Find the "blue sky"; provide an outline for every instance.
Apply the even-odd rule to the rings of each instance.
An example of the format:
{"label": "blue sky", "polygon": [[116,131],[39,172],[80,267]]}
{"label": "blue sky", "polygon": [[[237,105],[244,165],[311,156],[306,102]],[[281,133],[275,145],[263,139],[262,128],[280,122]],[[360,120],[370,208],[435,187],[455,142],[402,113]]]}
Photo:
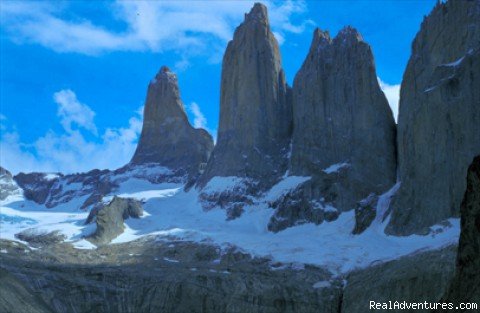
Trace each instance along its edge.
{"label": "blue sky", "polygon": [[[190,120],[197,127],[204,127],[215,134],[218,122],[221,63],[223,52],[235,29],[253,4],[253,1],[147,1],[125,2],[76,1],[70,2],[2,1],[0,5],[1,19],[0,44],[1,54],[0,79],[1,165],[15,173],[22,171],[52,171],[71,172],[84,171],[95,168],[117,168],[128,162],[134,151],[141,127],[141,112],[148,83],[163,64],[177,73],[181,92]],[[411,43],[423,20],[437,0],[377,1],[326,1],[264,2],[268,7],[272,28],[280,44],[284,68],[290,84],[306,56],[314,28],[319,27],[335,35],[343,26],[350,25],[358,29],[364,38],[373,48],[378,76],[394,110],[398,99],[398,89],[410,52]]]}

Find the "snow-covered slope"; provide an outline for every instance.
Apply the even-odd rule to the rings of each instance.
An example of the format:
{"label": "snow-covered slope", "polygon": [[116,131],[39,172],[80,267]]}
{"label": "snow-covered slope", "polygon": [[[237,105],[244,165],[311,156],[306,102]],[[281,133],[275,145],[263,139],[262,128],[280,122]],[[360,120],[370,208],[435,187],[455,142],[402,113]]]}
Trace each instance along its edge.
{"label": "snow-covered slope", "polygon": [[[117,187],[102,198],[106,202],[115,195],[143,200],[145,214],[139,219],[127,219],[125,232],[113,240],[112,244],[131,241],[144,236],[154,235],[157,240],[179,239],[188,241],[207,242],[218,245],[233,245],[246,252],[260,256],[270,256],[274,261],[321,265],[339,273],[376,263],[392,259],[421,250],[434,249],[457,242],[459,234],[459,219],[451,219],[448,226],[436,226],[436,230],[432,235],[400,237],[388,236],[384,234],[384,229],[388,221],[381,218],[398,186],[381,196],[378,202],[378,217],[367,230],[360,235],[352,235],[355,221],[354,211],[343,213],[335,221],[323,223],[319,225],[309,224],[298,225],[277,233],[273,233],[267,230],[267,225],[274,211],[268,204],[310,178],[290,176],[283,179],[268,192],[245,207],[244,213],[238,219],[226,220],[226,212],[218,207],[205,211],[200,200],[200,191],[193,188],[186,192],[182,182],[157,183],[148,175],[143,176],[135,172],[120,174],[115,179]],[[79,195],[48,209],[45,205],[28,200],[21,193],[9,196],[0,202],[0,239],[18,240],[14,235],[26,229],[32,228],[39,232],[50,232],[58,229],[76,248],[96,248],[83,238],[95,231],[95,224],[84,225],[88,212],[79,209],[89,194]],[[226,189],[233,190],[242,183],[241,179],[235,177],[215,178],[202,192],[216,193]]]}

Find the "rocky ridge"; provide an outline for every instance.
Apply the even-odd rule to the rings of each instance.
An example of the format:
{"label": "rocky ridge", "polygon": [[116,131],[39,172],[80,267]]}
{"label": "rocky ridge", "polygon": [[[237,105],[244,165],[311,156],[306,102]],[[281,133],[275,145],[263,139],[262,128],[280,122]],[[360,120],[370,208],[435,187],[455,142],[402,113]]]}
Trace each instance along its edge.
{"label": "rocky ridge", "polygon": [[158,184],[164,182],[188,182],[187,176],[179,176],[178,172],[175,172],[156,163],[137,165],[130,164],[114,171],[106,170],[93,170],[86,173],[81,173],[64,175],[59,173],[19,173],[12,178],[20,188],[20,192],[27,199],[43,205],[47,208],[53,208],[61,204],[70,203],[77,206],[81,210],[91,209],[97,204],[102,201],[103,197],[116,190],[121,183],[132,178],[137,178],[146,180],[153,184]]}

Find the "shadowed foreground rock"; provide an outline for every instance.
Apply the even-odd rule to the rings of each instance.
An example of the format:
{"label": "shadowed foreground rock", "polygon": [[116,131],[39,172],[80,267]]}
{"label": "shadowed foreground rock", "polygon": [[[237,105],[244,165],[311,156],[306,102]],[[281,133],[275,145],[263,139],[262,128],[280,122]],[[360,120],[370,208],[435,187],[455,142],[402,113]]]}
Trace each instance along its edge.
{"label": "shadowed foreground rock", "polygon": [[[449,289],[441,301],[456,303],[476,303],[480,306],[480,156],[477,156],[468,169],[467,182],[467,186],[461,207],[461,232],[458,250],[456,270],[455,276]],[[457,312],[470,312],[458,310]]]}
{"label": "shadowed foreground rock", "polygon": [[[344,276],[333,275],[324,269],[308,265],[276,263],[267,258],[253,257],[230,247],[223,248],[199,243],[150,238],[124,244],[106,245],[94,250],[76,250],[66,243],[45,246],[41,249],[33,250],[19,243],[0,240],[0,274],[10,277],[0,284],[0,312],[12,312],[5,309],[21,294],[17,307],[39,309],[31,312],[79,313],[100,312],[122,313],[189,312],[226,312],[265,313],[270,312],[361,313],[368,312],[369,300],[382,301],[393,299],[420,302],[427,301],[436,302],[445,290],[452,275],[455,258],[455,247],[449,247],[442,250],[421,253],[356,271]],[[41,310],[43,302],[48,309]],[[20,293],[12,295],[11,290]]]}

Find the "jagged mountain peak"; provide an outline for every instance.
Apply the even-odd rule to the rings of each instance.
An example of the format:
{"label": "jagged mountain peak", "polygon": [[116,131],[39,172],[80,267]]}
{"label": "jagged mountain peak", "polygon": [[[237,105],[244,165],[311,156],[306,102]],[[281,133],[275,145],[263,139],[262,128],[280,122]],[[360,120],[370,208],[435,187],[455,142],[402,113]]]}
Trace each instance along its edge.
{"label": "jagged mountain peak", "polygon": [[329,31],[323,31],[319,28],[316,28],[313,33],[313,37],[311,46],[311,50],[330,45],[332,41]]}
{"label": "jagged mountain peak", "polygon": [[263,23],[267,25],[269,24],[268,14],[267,7],[263,4],[259,3],[255,3],[250,12],[245,14],[245,22],[259,22]]}
{"label": "jagged mountain peak", "polygon": [[189,123],[180,94],[177,77],[168,67],[164,65],[149,84],[144,112],[144,122],[138,146],[134,156],[131,162],[135,164],[156,163],[169,168],[174,171],[187,172],[192,175],[196,175],[200,164],[206,162],[213,147],[213,139],[206,131],[195,129]]}
{"label": "jagged mountain peak", "polygon": [[345,26],[345,27],[341,29],[337,35],[334,40],[334,42],[338,42],[339,41],[343,43],[353,43],[362,42],[364,41],[362,36],[358,31],[357,29],[351,26]]}

